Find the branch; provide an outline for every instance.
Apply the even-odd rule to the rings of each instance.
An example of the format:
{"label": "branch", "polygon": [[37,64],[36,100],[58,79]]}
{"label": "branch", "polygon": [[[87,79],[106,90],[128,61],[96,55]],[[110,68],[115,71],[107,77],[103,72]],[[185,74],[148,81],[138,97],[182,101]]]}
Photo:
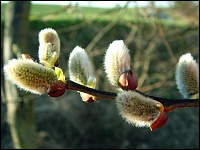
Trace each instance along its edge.
{"label": "branch", "polygon": [[165,112],[170,112],[174,110],[175,109],[180,108],[191,107],[195,108],[199,107],[199,99],[173,99],[158,97],[147,95],[137,90],[134,91],[138,92],[143,95],[147,97],[149,97],[155,100],[160,102],[161,103],[162,103],[165,108]]}
{"label": "branch", "polygon": [[69,90],[73,90],[83,92],[89,94],[96,97],[94,98],[97,100],[115,100],[115,98],[117,95],[116,93],[103,91],[98,90],[87,87],[74,82],[70,80],[67,80],[66,83],[66,89]]}
{"label": "branch", "polygon": [[[171,99],[158,97],[147,95],[137,90],[134,90],[137,92],[143,95],[144,96],[151,98],[154,100],[158,101],[163,104],[163,105],[165,108],[165,112],[170,112],[178,108],[182,108],[189,107],[198,108],[199,106],[199,99]],[[95,97],[95,100],[115,100],[117,94],[112,92],[102,91],[90,88],[79,84],[72,81],[68,79],[66,82],[66,89],[69,90],[73,90],[89,94]]]}

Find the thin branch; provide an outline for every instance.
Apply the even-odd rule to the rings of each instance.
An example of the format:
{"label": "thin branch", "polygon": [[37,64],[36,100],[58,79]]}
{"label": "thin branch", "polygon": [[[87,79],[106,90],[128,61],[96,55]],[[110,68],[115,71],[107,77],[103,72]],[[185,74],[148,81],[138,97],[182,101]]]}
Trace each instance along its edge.
{"label": "thin branch", "polygon": [[163,39],[163,40],[168,52],[176,65],[177,61],[177,60],[173,52],[173,51],[170,46],[169,42],[167,40],[166,36],[160,23],[158,24],[159,26],[159,32],[161,36]]}
{"label": "thin branch", "polygon": [[[165,112],[170,112],[175,109],[180,108],[190,107],[197,108],[199,107],[199,99],[171,99],[158,97],[147,95],[137,90],[134,90],[137,92],[143,95],[144,96],[151,98],[154,100],[161,102],[165,108]],[[86,93],[92,95],[93,97],[94,95],[96,100],[115,100],[117,94],[112,92],[102,91],[90,88],[79,84],[72,81],[68,79],[66,82],[66,89],[69,90],[73,90]]]}
{"label": "thin branch", "polygon": [[153,83],[142,87],[140,88],[139,89],[144,92],[147,92],[152,90],[158,88],[165,86],[166,86],[170,87],[168,86],[174,86],[175,83],[172,81],[162,81],[154,83]]}
{"label": "thin branch", "polygon": [[114,19],[103,28],[93,39],[88,45],[85,49],[86,49],[87,52],[90,52],[97,42],[110,30],[119,22],[121,17],[123,17],[124,11],[128,6],[129,2],[130,1],[126,2],[126,3],[123,8],[122,7],[118,14],[117,18]]}
{"label": "thin branch", "polygon": [[115,20],[111,22],[104,27],[93,39],[85,49],[88,51],[86,52],[90,52],[95,45],[105,34],[106,33],[113,27],[116,25],[117,21]]}
{"label": "thin branch", "polygon": [[155,100],[160,102],[161,103],[162,103],[165,108],[165,112],[170,112],[174,110],[175,109],[180,108],[191,107],[195,108],[199,107],[199,99],[173,99],[158,97],[147,95],[137,90],[134,90],[137,92],[147,97],[149,97]]}
{"label": "thin branch", "polygon": [[150,65],[150,59],[151,55],[147,55],[145,58],[144,65],[143,66],[143,70],[138,80],[138,88],[142,87],[143,83],[144,83],[146,78],[147,78]]}
{"label": "thin branch", "polygon": [[87,87],[74,82],[70,80],[67,80],[66,85],[66,89],[69,90],[73,90],[81,92],[87,93],[93,96],[95,96],[95,99],[98,100],[114,100],[117,95],[118,94],[110,92],[102,91],[98,90]]}

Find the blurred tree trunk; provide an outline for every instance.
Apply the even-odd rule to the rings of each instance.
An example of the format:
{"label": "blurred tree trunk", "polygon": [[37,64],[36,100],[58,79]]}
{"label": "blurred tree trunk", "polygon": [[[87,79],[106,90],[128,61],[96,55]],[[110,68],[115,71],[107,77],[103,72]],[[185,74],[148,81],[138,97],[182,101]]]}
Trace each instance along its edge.
{"label": "blurred tree trunk", "polygon": [[[4,86],[5,86],[4,90],[6,99],[7,109],[7,121],[10,127],[10,130],[13,142],[14,148],[37,148],[36,134],[35,125],[33,105],[33,101],[34,100],[30,99],[31,95],[19,90],[19,89],[9,81],[5,80]],[[27,53],[28,45],[27,46],[28,41],[28,37],[29,29],[28,21],[30,6],[31,5],[30,1],[12,1],[7,4],[5,15],[4,41],[3,48],[4,48],[3,53],[4,64],[7,64],[9,60],[13,58],[20,57],[22,53]]]}

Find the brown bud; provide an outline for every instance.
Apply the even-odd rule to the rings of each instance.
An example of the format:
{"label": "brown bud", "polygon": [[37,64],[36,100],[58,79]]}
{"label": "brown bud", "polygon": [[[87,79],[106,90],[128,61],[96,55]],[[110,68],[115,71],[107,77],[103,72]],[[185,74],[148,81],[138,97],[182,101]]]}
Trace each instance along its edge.
{"label": "brown bud", "polygon": [[137,88],[138,84],[137,78],[134,73],[133,74],[131,70],[130,70],[128,71],[127,71],[121,74],[121,76],[119,78],[118,85],[124,90],[131,90],[133,91]]}
{"label": "brown bud", "polygon": [[90,95],[86,93],[80,92],[80,97],[81,95],[82,100],[88,103],[90,102],[94,102],[93,96]]}
{"label": "brown bud", "polygon": [[54,64],[55,67],[58,67],[59,65],[59,63],[58,58]]}
{"label": "brown bud", "polygon": [[66,88],[64,83],[62,83],[64,82],[60,80],[56,82],[51,88],[49,93],[47,94],[51,97],[57,97],[62,96],[65,92]]}
{"label": "brown bud", "polygon": [[163,126],[167,121],[168,119],[167,115],[163,112],[160,112],[159,116],[157,118],[150,126],[151,131],[152,131]]}
{"label": "brown bud", "polygon": [[31,59],[30,55],[26,54],[22,54],[21,57],[22,55],[22,59]]}

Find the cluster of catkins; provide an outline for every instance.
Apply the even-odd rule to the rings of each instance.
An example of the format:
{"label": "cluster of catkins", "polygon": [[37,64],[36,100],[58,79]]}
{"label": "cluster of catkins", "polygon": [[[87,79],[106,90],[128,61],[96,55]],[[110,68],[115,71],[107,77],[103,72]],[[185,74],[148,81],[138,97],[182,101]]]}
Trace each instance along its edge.
{"label": "cluster of catkins", "polygon": [[[163,104],[142,94],[136,90],[138,84],[136,76],[131,70],[130,66],[131,62],[130,57],[129,50],[122,40],[114,40],[109,46],[106,52],[103,67],[110,83],[118,88],[118,92],[116,97],[115,102],[120,114],[125,121],[138,127],[150,127],[151,131],[162,126],[166,123],[167,119]],[[60,40],[56,30],[49,28],[39,31],[39,63],[35,61],[27,54],[23,54],[21,58],[9,60],[8,64],[4,65],[4,72],[6,79],[10,80],[14,84],[15,84],[21,89],[37,94],[47,94],[52,97],[57,97],[63,95],[66,90],[67,81],[63,73],[62,69],[58,67],[59,63],[58,60],[60,53]],[[176,83],[181,94],[186,98],[199,94],[199,68],[196,62],[190,53],[181,56],[177,65],[176,74]],[[95,89],[96,83],[96,79],[94,73],[93,66],[86,52],[83,48],[76,46],[70,54],[68,63],[69,75],[70,80],[84,86]],[[83,101],[90,102],[97,100],[91,95],[78,91]]]}

